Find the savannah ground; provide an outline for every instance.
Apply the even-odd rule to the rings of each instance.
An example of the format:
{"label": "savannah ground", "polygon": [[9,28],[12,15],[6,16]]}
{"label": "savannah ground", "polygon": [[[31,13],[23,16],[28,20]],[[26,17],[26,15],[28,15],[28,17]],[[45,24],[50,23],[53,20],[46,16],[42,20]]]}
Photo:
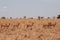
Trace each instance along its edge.
{"label": "savannah ground", "polygon": [[21,18],[23,19],[0,19],[0,40],[60,40],[60,19],[27,19]]}

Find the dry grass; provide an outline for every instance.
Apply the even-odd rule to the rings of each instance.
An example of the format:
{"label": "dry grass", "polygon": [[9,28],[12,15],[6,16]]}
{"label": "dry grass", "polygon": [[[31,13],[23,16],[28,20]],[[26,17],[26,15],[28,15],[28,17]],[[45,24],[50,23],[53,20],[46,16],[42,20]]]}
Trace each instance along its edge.
{"label": "dry grass", "polygon": [[60,19],[0,19],[0,40],[60,40]]}

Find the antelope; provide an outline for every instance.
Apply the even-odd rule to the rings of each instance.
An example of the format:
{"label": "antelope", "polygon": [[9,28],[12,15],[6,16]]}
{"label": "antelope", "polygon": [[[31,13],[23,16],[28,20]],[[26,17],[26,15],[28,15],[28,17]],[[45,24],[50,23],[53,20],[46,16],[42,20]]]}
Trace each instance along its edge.
{"label": "antelope", "polygon": [[51,22],[45,25],[42,26],[45,28],[51,28],[51,26],[55,27],[56,23],[52,24]]}

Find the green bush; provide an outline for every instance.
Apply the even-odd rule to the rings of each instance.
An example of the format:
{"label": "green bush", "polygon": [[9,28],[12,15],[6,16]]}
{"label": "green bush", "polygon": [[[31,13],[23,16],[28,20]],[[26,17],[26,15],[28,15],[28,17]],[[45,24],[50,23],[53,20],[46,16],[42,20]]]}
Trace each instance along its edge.
{"label": "green bush", "polygon": [[60,19],[60,14],[56,17],[59,19]]}

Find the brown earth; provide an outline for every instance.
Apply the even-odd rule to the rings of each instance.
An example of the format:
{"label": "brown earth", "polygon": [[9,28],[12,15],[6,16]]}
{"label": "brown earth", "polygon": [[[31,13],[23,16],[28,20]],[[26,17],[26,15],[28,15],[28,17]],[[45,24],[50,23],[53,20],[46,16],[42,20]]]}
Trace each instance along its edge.
{"label": "brown earth", "polygon": [[0,19],[0,40],[60,40],[60,19],[39,19],[41,20],[37,19]]}

